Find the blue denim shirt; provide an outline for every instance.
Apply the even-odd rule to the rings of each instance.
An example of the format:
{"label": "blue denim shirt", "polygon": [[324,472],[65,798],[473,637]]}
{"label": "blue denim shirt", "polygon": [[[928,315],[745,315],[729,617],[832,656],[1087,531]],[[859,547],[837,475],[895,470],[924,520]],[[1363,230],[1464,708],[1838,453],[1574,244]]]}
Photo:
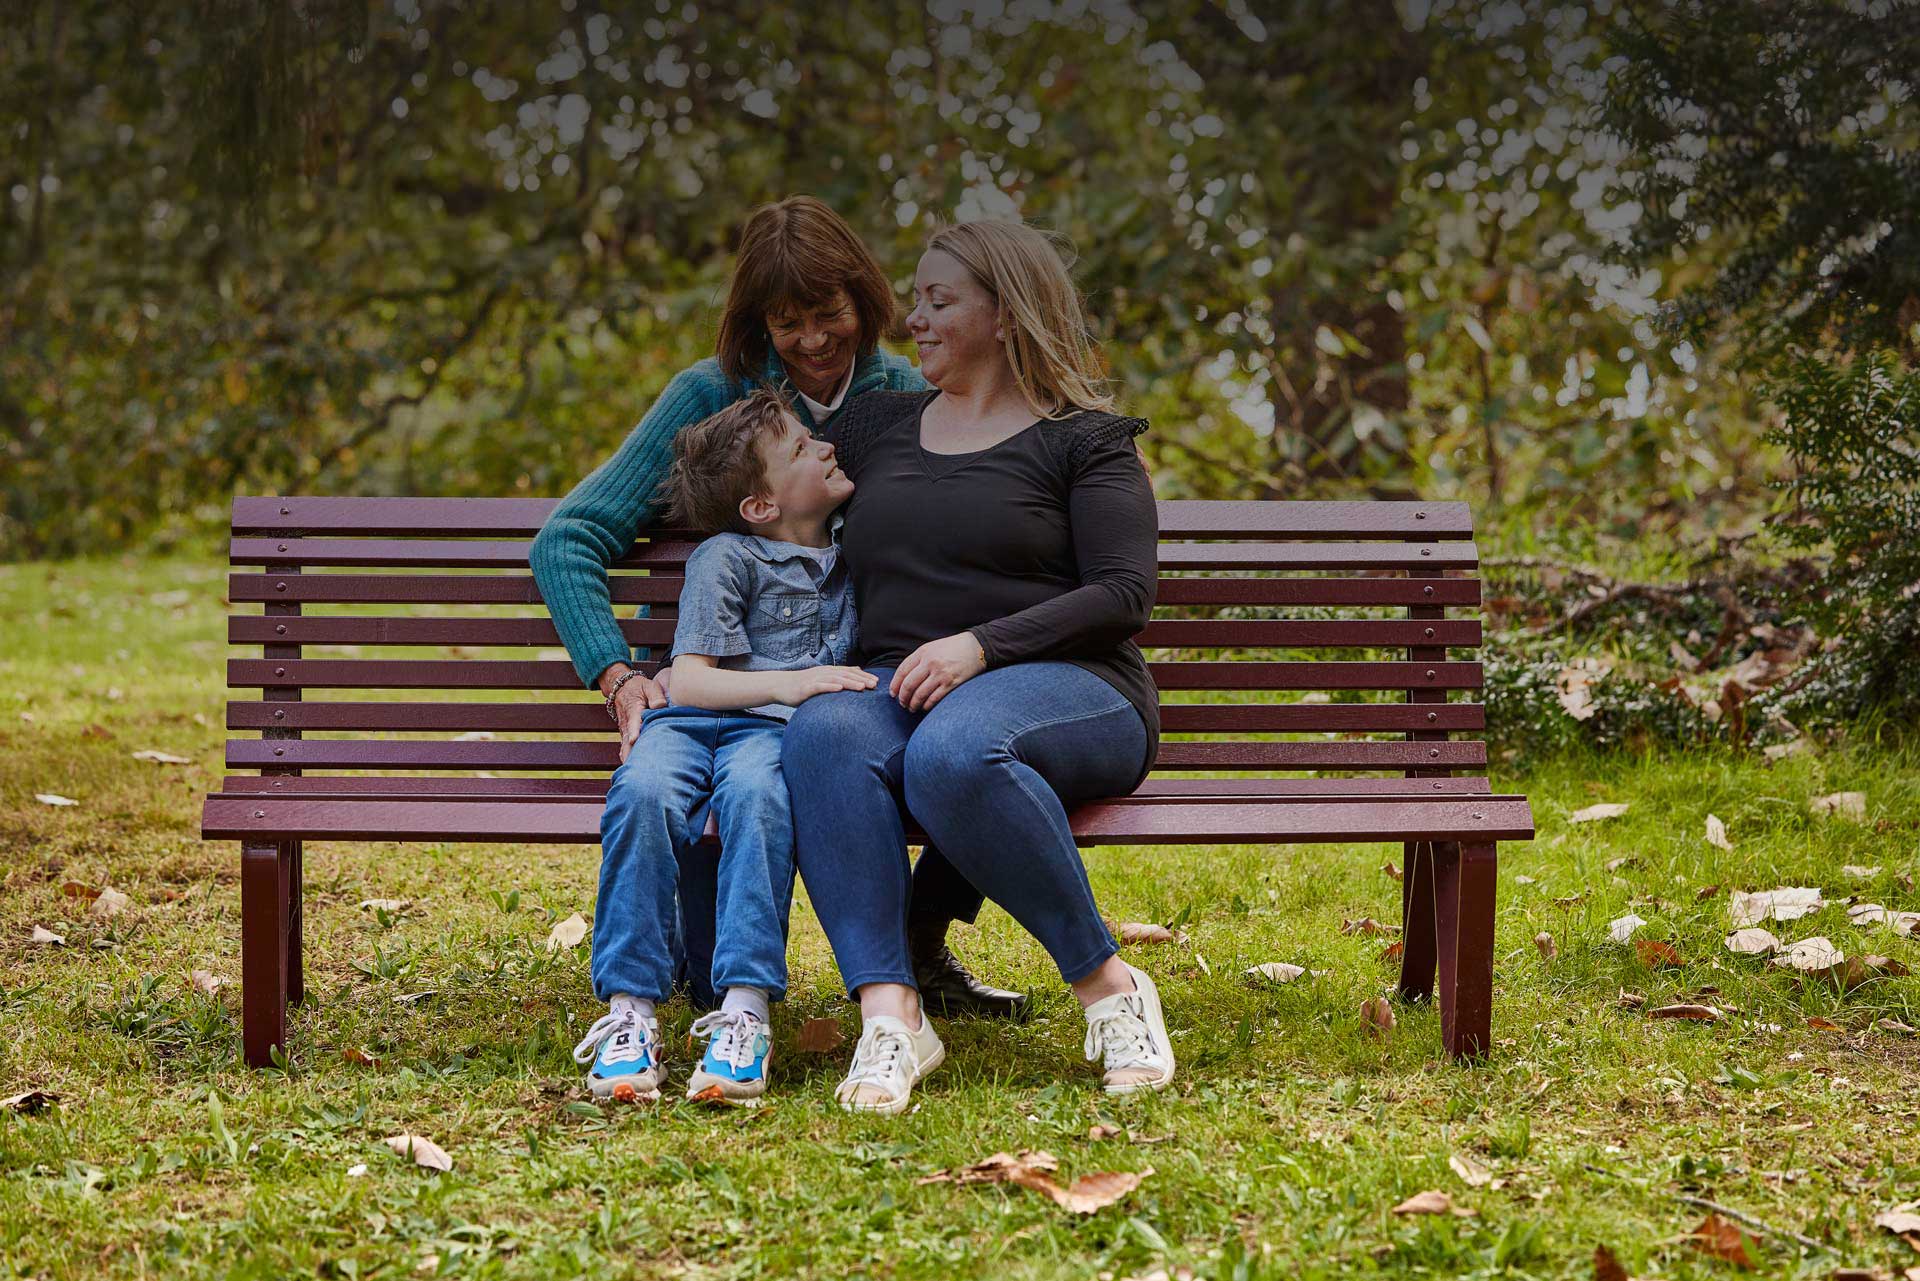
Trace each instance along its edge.
{"label": "blue denim shirt", "polygon": [[[855,647],[857,624],[850,579],[841,555],[836,517],[833,542],[823,549],[728,532],[704,540],[688,559],[672,654],[689,653],[712,657],[725,670],[778,671],[847,663]],[[746,710],[786,721],[795,709],[778,703]]]}

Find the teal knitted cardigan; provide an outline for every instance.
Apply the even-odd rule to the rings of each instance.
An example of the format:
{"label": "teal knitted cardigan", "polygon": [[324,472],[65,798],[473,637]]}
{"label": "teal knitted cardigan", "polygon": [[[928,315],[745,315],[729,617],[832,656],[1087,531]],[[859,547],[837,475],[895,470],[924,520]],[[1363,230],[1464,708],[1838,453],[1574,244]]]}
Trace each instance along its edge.
{"label": "teal knitted cardigan", "polygon": [[[654,491],[671,463],[673,441],[678,432],[766,385],[792,391],[784,365],[773,356],[758,381],[736,380],[722,371],[717,358],[709,357],[676,374],[613,456],[578,484],[555,508],[531,544],[530,562],[535,581],[582,683],[591,688],[610,664],[633,661],[633,653],[616,622],[610,597],[608,566],[630,548],[641,530],[655,519]],[[857,361],[844,405],[872,390],[923,390],[929,386],[911,361],[878,349]],[[820,430],[802,400],[794,394],[795,411],[811,430]]]}

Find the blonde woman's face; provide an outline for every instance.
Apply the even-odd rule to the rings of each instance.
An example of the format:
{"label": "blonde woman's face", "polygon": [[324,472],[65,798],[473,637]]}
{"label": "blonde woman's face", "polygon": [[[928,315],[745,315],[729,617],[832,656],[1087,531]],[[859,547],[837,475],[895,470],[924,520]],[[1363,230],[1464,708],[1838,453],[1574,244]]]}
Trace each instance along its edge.
{"label": "blonde woman's face", "polygon": [[993,298],[955,258],[940,250],[930,250],[920,259],[915,280],[915,304],[905,323],[917,345],[922,375],[936,387],[948,387],[1005,360]]}

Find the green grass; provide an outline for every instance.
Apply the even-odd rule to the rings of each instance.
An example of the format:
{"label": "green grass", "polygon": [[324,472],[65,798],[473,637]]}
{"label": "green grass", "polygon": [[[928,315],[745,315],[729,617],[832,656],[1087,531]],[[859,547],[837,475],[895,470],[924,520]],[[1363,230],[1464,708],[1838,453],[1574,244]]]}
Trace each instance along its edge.
{"label": "green grass", "polygon": [[[1874,1212],[1920,1195],[1913,1086],[1920,1043],[1874,1025],[1887,1017],[1920,1027],[1920,978],[1878,979],[1846,994],[1725,951],[1726,889],[1818,884],[1835,904],[1773,931],[1920,964],[1913,941],[1849,926],[1839,905],[1849,893],[1908,909],[1920,821],[1920,761],[1863,743],[1771,766],[1729,756],[1551,762],[1496,782],[1532,796],[1541,839],[1502,847],[1492,1060],[1464,1069],[1439,1056],[1436,1012],[1404,1008],[1385,1042],[1364,1034],[1356,1010],[1392,981],[1381,939],[1340,935],[1343,917],[1398,918],[1389,847],[1109,849],[1088,856],[1100,902],[1113,920],[1186,920],[1186,944],[1127,949],[1166,994],[1182,1075],[1168,1095],[1117,1105],[1080,1058],[1081,1020],[1040,950],[994,908],[955,942],[980,972],[1037,993],[1040,1016],[1028,1025],[946,1024],[951,1056],[908,1117],[843,1117],[829,1101],[847,1052],[806,1056],[791,1046],[801,1020],[829,1016],[856,1030],[811,911],[795,908],[794,997],[780,1012],[773,1104],[755,1113],[594,1107],[566,1053],[594,1014],[584,949],[549,955],[543,944],[553,918],[592,909],[593,848],[319,845],[308,847],[308,1005],[294,1013],[287,1070],[252,1073],[239,1065],[237,850],[196,839],[199,800],[220,776],[224,635],[222,567],[198,558],[0,567],[0,1095],[48,1089],[62,1101],[38,1116],[0,1114],[0,1276],[552,1275],[1125,1277],[1187,1266],[1200,1276],[1591,1276],[1594,1246],[1608,1244],[1636,1276],[1710,1276],[1732,1271],[1679,1240],[1705,1213],[1679,1197],[1704,1197],[1829,1244],[1817,1253],[1772,1236],[1757,1251],[1764,1274],[1826,1277],[1836,1265],[1903,1267],[1912,1252],[1870,1224]],[[1120,1205],[1079,1218],[1018,1187],[918,1184],[925,1175],[1021,1147],[1054,1151],[1064,1174],[1153,1169]],[[1655,971],[1607,939],[1607,922],[1632,909],[1681,951],[1683,968]],[[1717,1025],[1649,1020],[1619,1002],[1623,988],[1658,1006],[1701,993],[1740,1012]],[[419,1172],[389,1153],[381,1137],[411,1129],[453,1153],[452,1174]],[[1867,793],[1868,824],[1810,818],[1807,798],[1840,789]],[[1450,1191],[1473,1218],[1395,1218],[1390,1207],[1428,1188]],[[89,917],[65,882],[119,888],[132,903],[111,922]],[[1285,988],[1254,988],[1241,971],[1272,959],[1328,972]],[[1601,799],[1632,802],[1624,819],[1570,827],[1566,814]],[[1447,1164],[1469,1154],[1501,1182],[1469,1189]],[[1735,850],[1710,848],[1700,835],[1708,811],[1727,821]],[[358,908],[369,897],[413,900],[397,920]],[[1088,1126],[1111,1119],[1144,1141],[1088,1139]],[[184,768],[131,760],[148,747],[193,758]],[[233,981],[209,997],[189,983],[196,968]],[[29,944],[35,924],[65,935],[64,949]],[[678,1001],[664,1008],[672,1040],[690,1019]],[[1874,879],[1849,881],[1842,864],[1880,865]],[[36,791],[78,798],[72,809],[37,804]],[[1546,962],[1531,940],[1552,933],[1560,956]]]}

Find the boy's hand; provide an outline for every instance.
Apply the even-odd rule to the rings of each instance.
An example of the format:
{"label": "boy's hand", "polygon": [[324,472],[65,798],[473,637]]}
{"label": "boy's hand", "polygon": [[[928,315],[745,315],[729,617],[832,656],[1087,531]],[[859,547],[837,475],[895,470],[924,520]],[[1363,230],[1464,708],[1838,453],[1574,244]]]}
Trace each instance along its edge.
{"label": "boy's hand", "polygon": [[906,710],[917,713],[929,710],[956,687],[984,671],[986,664],[983,652],[972,634],[960,633],[921,645],[902,662],[893,675],[889,692]]}
{"label": "boy's hand", "polygon": [[776,701],[787,706],[797,707],[812,696],[828,692],[869,690],[877,687],[877,678],[857,667],[845,666],[818,666],[782,674],[779,696]]}

